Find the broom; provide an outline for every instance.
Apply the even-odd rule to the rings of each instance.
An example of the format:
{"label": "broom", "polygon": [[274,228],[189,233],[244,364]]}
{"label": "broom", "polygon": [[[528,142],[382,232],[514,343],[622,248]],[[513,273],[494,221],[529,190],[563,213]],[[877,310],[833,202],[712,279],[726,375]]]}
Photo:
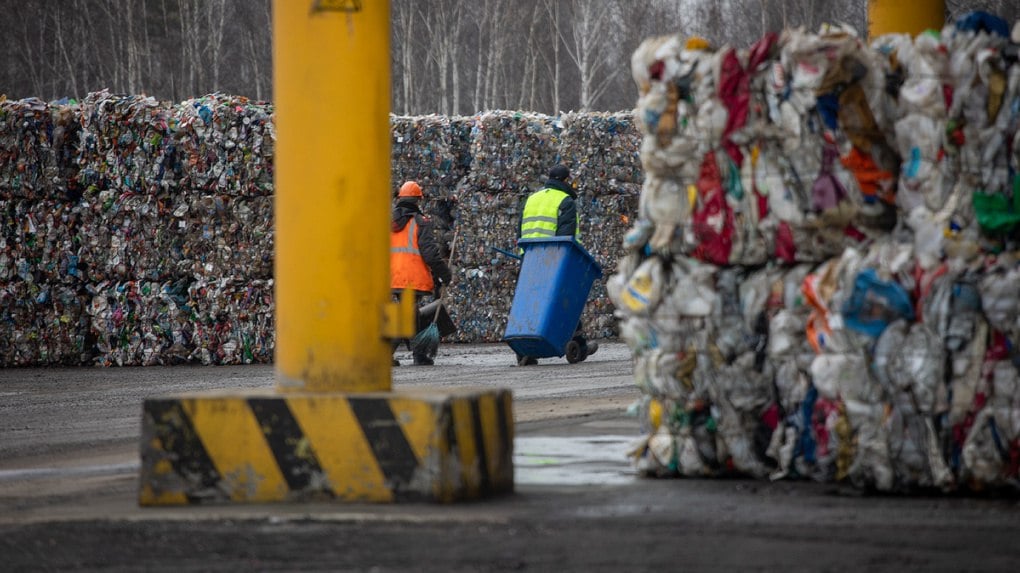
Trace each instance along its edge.
{"label": "broom", "polygon": [[[440,340],[440,333],[437,325],[437,321],[439,314],[443,307],[442,298],[442,291],[436,299],[440,302],[436,306],[436,310],[430,324],[426,328],[419,332],[412,338],[411,343],[412,347],[417,354],[426,356],[430,359],[433,359],[437,353]],[[457,236],[460,228],[457,228],[451,241],[450,264],[453,264],[455,253]]]}

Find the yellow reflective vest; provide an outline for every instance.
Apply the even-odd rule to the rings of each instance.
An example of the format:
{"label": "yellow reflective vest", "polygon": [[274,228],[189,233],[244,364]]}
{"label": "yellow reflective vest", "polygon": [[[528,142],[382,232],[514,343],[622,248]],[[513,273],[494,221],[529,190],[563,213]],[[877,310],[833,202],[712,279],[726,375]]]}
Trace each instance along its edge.
{"label": "yellow reflective vest", "polygon": [[[551,188],[547,188],[534,193],[527,199],[523,211],[521,225],[521,239],[551,237],[556,235],[560,204],[569,195],[563,191]],[[575,227],[574,239],[579,241],[580,231],[579,219]]]}

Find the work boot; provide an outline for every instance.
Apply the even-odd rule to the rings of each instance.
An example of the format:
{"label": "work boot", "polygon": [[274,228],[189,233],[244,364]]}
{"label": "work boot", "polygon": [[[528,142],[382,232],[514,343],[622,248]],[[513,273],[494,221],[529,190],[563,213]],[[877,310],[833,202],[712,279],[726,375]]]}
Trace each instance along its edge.
{"label": "work boot", "polygon": [[586,346],[586,356],[590,356],[596,353],[600,345],[596,342],[589,342]]}
{"label": "work boot", "polygon": [[434,365],[434,360],[425,356],[414,356],[413,361],[414,365],[426,366],[430,366]]}
{"label": "work boot", "polygon": [[518,366],[522,366],[537,365],[537,359],[533,357],[525,356],[518,356]]}

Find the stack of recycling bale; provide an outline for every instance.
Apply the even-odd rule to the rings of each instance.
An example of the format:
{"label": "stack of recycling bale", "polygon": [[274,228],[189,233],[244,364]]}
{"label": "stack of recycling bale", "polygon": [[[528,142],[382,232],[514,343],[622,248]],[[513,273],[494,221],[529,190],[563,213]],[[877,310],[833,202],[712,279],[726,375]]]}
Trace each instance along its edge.
{"label": "stack of recycling bale", "polygon": [[3,121],[1,167],[4,171],[0,209],[4,231],[0,241],[0,362],[6,365],[53,364],[149,364],[199,361],[206,364],[269,361],[272,357],[272,158],[274,141],[271,106],[216,94],[172,105],[141,96],[114,96],[105,91],[91,94],[80,103],[50,105],[34,100],[0,103]]}
{"label": "stack of recycling bale", "polygon": [[80,276],[73,250],[73,242],[78,235],[80,215],[65,198],[71,176],[76,170],[71,144],[77,132],[76,117],[65,108],[52,107],[35,98],[11,102],[0,97],[0,253],[0,364],[21,365],[77,361],[85,343],[82,336],[87,320],[84,310],[89,298],[80,289]]}
{"label": "stack of recycling bale", "polygon": [[460,185],[472,189],[485,189],[492,193],[519,190],[542,178],[559,155],[562,121],[538,113],[492,111],[473,117],[471,137],[472,168]]}
{"label": "stack of recycling bale", "polygon": [[446,198],[452,195],[457,183],[465,177],[471,164],[470,139],[473,123],[470,117],[430,115],[417,117],[395,116],[390,117],[392,166],[391,172],[392,180],[398,183],[409,180],[414,180],[430,191],[430,198]]}
{"label": "stack of recycling bale", "polygon": [[578,190],[581,195],[603,196],[612,194],[638,196],[643,178],[640,163],[635,160],[635,151],[641,143],[641,134],[635,125],[632,112],[605,113],[593,112],[588,113],[570,112],[563,115],[559,121],[563,124],[558,153],[561,161],[572,168],[572,177],[576,180]]}
{"label": "stack of recycling bale", "polygon": [[[136,365],[185,363],[227,364],[271,361],[274,343],[273,312],[272,153],[275,140],[271,106],[217,93],[175,104],[140,96],[113,95],[103,90],[76,102],[45,103],[35,99],[0,103],[0,361],[4,365],[78,364]],[[582,241],[608,270],[615,265],[620,237],[635,216],[642,173],[637,153],[640,136],[630,113],[545,115],[498,110],[470,117],[392,117],[392,189],[379,189],[390,196],[404,179],[421,180],[432,199],[425,205],[445,243],[457,228],[456,280],[444,295],[460,328],[453,340],[468,342],[500,340],[515,286],[519,262],[492,251],[491,246],[513,251],[522,201],[541,186],[549,167],[558,161],[572,165],[580,190]],[[616,325],[602,283],[596,284],[585,318],[589,337],[614,336]]]}
{"label": "stack of recycling bale", "polygon": [[171,105],[145,97],[91,93],[80,105],[81,126],[78,162],[82,167],[82,229],[89,231],[78,258],[87,261],[93,300],[89,308],[96,345],[94,361],[99,364],[149,364],[186,362],[229,364],[271,361],[272,345],[253,342],[273,339],[270,308],[257,308],[252,316],[238,321],[237,301],[252,298],[252,289],[272,291],[272,159],[274,139],[271,105],[215,94]]}
{"label": "stack of recycling bale", "polygon": [[76,170],[71,143],[76,138],[77,124],[75,115],[67,107],[52,107],[37,98],[9,101],[4,96],[0,96],[0,199],[50,199],[59,197]]}
{"label": "stack of recycling bale", "polygon": [[746,50],[712,49],[700,38],[663,37],[646,40],[632,56],[632,69],[640,94],[635,118],[643,135],[640,158],[646,174],[638,220],[623,238],[625,254],[607,288],[619,315],[621,334],[635,353],[635,380],[643,395],[635,405],[649,431],[633,453],[637,465],[649,474],[708,476],[728,474],[839,481],[884,491],[1020,486],[1020,304],[1017,218],[1020,208],[1020,68],[1016,33],[1011,43],[1005,23],[981,13],[915,39],[889,35],[867,45],[850,30],[828,27],[816,35],[799,29],[766,36]]}

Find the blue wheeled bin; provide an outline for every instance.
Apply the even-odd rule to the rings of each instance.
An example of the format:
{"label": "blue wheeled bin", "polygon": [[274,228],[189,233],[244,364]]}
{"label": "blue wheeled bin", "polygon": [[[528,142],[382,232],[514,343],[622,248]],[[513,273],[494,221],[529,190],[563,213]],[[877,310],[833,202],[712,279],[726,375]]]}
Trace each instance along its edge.
{"label": "blue wheeled bin", "polygon": [[579,362],[586,357],[585,343],[574,340],[574,335],[593,283],[603,275],[601,267],[582,246],[569,236],[558,236],[549,238],[523,239],[517,241],[524,254],[503,340],[519,355],[535,358],[567,356],[569,363]]}

